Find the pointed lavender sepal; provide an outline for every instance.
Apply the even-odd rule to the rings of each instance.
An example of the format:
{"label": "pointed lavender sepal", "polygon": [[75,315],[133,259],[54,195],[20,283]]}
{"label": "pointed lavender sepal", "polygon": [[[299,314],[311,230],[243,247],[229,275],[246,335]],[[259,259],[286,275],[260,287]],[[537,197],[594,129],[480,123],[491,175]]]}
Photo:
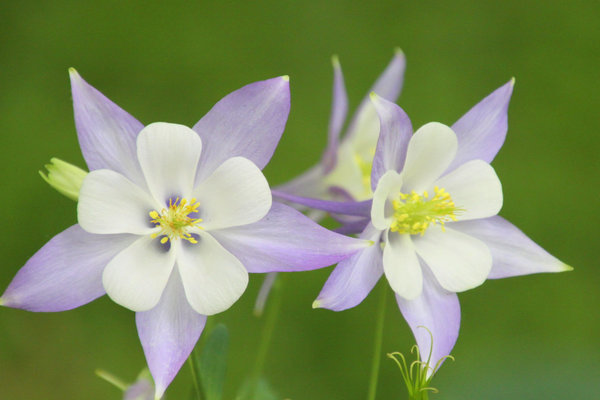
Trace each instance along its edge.
{"label": "pointed lavender sepal", "polygon": [[209,175],[227,159],[237,156],[245,157],[255,163],[260,169],[264,168],[271,158],[280,139],[286,124],[290,108],[289,77],[283,76],[250,84],[229,94],[219,101],[192,129],[198,133],[202,140],[202,157],[198,166],[198,173],[196,177],[196,185]]}
{"label": "pointed lavender sepal", "polygon": [[150,371],[155,382],[156,398],[160,399],[193,349],[201,334],[206,322],[206,316],[199,314],[193,310],[186,299],[184,289],[178,271],[174,271],[162,295],[160,302],[152,310],[136,313],[136,323],[139,335]]}
{"label": "pointed lavender sepal", "polygon": [[399,96],[402,89],[406,64],[406,59],[403,52],[399,49],[396,49],[394,57],[363,99],[354,115],[347,131],[347,136],[352,136],[363,130],[371,130],[373,127],[377,132],[377,126],[372,124],[377,124],[377,117],[370,100],[370,93],[375,93],[386,100],[394,102]]}
{"label": "pointed lavender sepal", "polygon": [[373,93],[371,99],[374,105],[380,121],[380,132],[375,154],[373,160],[371,175],[371,186],[373,191],[375,191],[380,178],[387,170],[394,170],[399,173],[404,165],[408,144],[412,136],[413,132],[412,124],[407,114],[397,105],[384,99]]}
{"label": "pointed lavender sepal", "polygon": [[451,127],[458,137],[458,148],[456,156],[446,171],[450,171],[470,160],[480,159],[488,163],[492,161],[504,143],[508,127],[508,108],[514,85],[514,79],[511,79],[508,83],[497,89],[473,107]]}
{"label": "pointed lavender sepal", "polygon": [[328,132],[328,145],[321,162],[323,169],[323,173],[327,174],[333,170],[337,162],[337,156],[339,141],[339,137],[347,114],[348,104],[348,100],[341,66],[338,57],[334,56],[332,61],[334,72],[334,81],[332,99],[332,107]]}
{"label": "pointed lavender sepal", "polygon": [[25,265],[18,272],[0,299],[0,303],[5,306],[39,312],[53,312],[69,310],[85,304],[105,294],[102,282],[102,272],[109,260],[132,243],[135,237],[127,234],[111,235],[96,235],[86,232],[78,225],[74,225],[54,237],[29,259]]}
{"label": "pointed lavender sepal", "polygon": [[80,77],[75,69],[69,69],[70,75],[76,128],[82,153],[90,171],[97,169],[110,169],[120,173],[128,178],[138,185],[144,188],[145,182],[136,155],[136,137],[143,128],[143,124],[110,100]]}
{"label": "pointed lavender sepal", "polygon": [[294,209],[288,206],[274,202],[268,214],[258,222],[248,225],[211,231],[212,235],[230,252],[239,259],[249,272],[256,273],[310,270],[331,265],[367,247],[371,246],[372,242],[352,238],[329,231]]}
{"label": "pointed lavender sepal", "polygon": [[458,337],[461,317],[460,306],[456,293],[449,292],[440,287],[432,273],[422,263],[422,268],[424,277],[422,294],[414,300],[408,300],[396,295],[396,299],[400,310],[412,331],[417,343],[422,361],[429,361],[428,377],[432,375],[437,364],[452,351]]}
{"label": "pointed lavender sepal", "polygon": [[323,200],[293,195],[277,190],[272,190],[273,196],[275,200],[284,201],[288,201],[315,209],[352,216],[366,217],[370,216],[372,200],[366,200],[361,202],[345,201],[340,202],[336,201]]}
{"label": "pointed lavender sepal", "polygon": [[538,273],[562,272],[572,270],[572,268],[560,261],[534,242],[515,226],[500,216],[496,216],[488,218],[470,221],[457,222],[452,224],[452,228],[472,236],[484,242],[488,247],[492,255],[493,264],[488,279],[496,279]]}
{"label": "pointed lavender sepal", "polygon": [[342,311],[353,307],[361,303],[371,291],[383,274],[382,251],[379,245],[381,231],[376,230],[369,224],[359,237],[377,243],[365,249],[344,260],[337,265],[329,277],[317,298],[313,303],[313,308],[326,308],[335,311]]}

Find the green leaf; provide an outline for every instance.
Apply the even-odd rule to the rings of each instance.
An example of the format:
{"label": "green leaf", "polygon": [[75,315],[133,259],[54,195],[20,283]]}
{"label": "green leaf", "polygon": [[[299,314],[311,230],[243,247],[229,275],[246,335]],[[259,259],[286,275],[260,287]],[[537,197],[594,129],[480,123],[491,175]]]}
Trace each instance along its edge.
{"label": "green leaf", "polygon": [[226,366],[229,337],[228,329],[222,324],[218,324],[210,333],[204,345],[201,353],[199,357],[195,359],[197,378],[201,385],[205,400],[222,400],[226,371]]}

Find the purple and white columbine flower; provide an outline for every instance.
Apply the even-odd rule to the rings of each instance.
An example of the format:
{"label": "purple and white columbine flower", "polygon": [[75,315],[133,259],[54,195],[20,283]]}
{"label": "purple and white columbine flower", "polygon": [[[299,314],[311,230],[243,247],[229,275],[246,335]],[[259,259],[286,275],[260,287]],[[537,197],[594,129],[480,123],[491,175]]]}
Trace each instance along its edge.
{"label": "purple and white columbine flower", "polygon": [[[299,176],[287,183],[278,187],[278,191],[300,196],[325,199],[343,199],[364,200],[373,197],[369,181],[372,161],[377,143],[379,120],[368,95],[363,99],[351,120],[347,130],[340,141],[340,135],[346,118],[348,101],[341,67],[337,57],[333,57],[334,74],[332,107],[328,132],[328,144],[320,162]],[[370,91],[375,92],[387,100],[396,101],[402,89],[406,61],[403,52],[397,49],[392,60],[374,84]]]}
{"label": "purple and white columbine flower", "polygon": [[398,305],[415,336],[421,355],[431,354],[430,365],[434,366],[450,353],[457,339],[460,325],[460,307],[456,293],[479,286],[488,278],[493,279],[534,273],[567,271],[571,268],[549,254],[506,220],[496,215],[502,206],[501,185],[490,163],[503,144],[507,129],[507,110],[514,83],[512,79],[480,102],[451,127],[438,123],[426,124],[414,133],[409,118],[400,107],[376,95],[371,96],[380,119],[380,133],[371,173],[371,183],[374,193],[372,202],[332,202],[296,197],[283,193],[275,193],[279,198],[332,212],[350,214],[362,218],[354,227],[361,227],[360,237],[382,244],[367,248],[339,263],[325,284],[313,306],[339,311],[356,306],[364,299],[383,274],[395,293]]}
{"label": "purple and white columbine flower", "polygon": [[271,190],[261,170],[269,161],[285,127],[290,105],[288,77],[280,77],[248,85],[224,97],[192,128],[163,122],[143,125],[84,81],[75,70],[70,70],[76,126],[83,155],[91,172],[85,177],[79,194],[78,223],[55,236],[21,268],[0,299],[0,305],[34,311],[61,311],[76,308],[107,293],[114,301],[136,312],[138,333],[156,386],[156,397],[160,398],[191,351],[203,329],[207,316],[226,310],[239,298],[246,288],[249,272],[294,271],[314,269],[335,263],[370,244],[328,231],[290,207],[272,202]]}

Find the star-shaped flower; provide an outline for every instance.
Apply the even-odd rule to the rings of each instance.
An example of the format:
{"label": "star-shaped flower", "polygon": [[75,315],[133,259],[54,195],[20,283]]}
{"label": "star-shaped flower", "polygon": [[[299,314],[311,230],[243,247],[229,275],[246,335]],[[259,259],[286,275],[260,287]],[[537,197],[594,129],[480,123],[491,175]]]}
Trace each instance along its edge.
{"label": "star-shaped flower", "polygon": [[[514,83],[512,79],[480,102],[451,127],[438,123],[427,123],[413,134],[411,121],[400,107],[374,94],[372,99],[380,119],[380,134],[372,165],[371,182],[374,194],[371,202],[332,202],[276,193],[279,198],[335,213],[352,215],[360,218],[350,228],[361,232],[360,237],[380,244],[365,249],[338,264],[325,284],[314,305],[338,311],[353,307],[364,300],[383,274],[394,291],[399,308],[413,331],[422,354],[431,354],[431,365],[435,365],[450,353],[457,339],[460,325],[460,310],[457,293],[479,286],[486,280],[534,273],[567,271],[571,268],[549,254],[510,223],[497,215],[502,205],[501,184],[490,163],[503,144],[507,129],[507,110]],[[433,349],[431,345],[430,331],[433,336]]]}
{"label": "star-shaped flower", "polygon": [[217,103],[192,129],[178,124],[156,123],[145,126],[105,97],[71,70],[75,118],[81,149],[91,172],[84,179],[79,194],[78,223],[54,237],[21,268],[0,299],[5,306],[35,311],[61,311],[78,307],[106,293],[116,302],[136,312],[137,329],[156,388],[156,398],[160,397],[185,361],[202,332],[207,316],[226,310],[239,298],[246,288],[249,272],[296,271],[323,267],[337,262],[369,244],[328,231],[290,207],[272,202],[271,191],[261,170],[270,160],[286,124],[290,104],[288,78],[281,77],[251,84],[230,94]]}
{"label": "star-shaped flower", "polygon": [[[353,116],[344,134],[340,140],[341,133],[346,119],[348,101],[341,66],[337,57],[333,57],[334,78],[332,107],[329,124],[328,137],[328,144],[320,162],[299,176],[287,183],[278,187],[277,190],[299,196],[327,199],[344,199],[365,200],[372,196],[370,181],[370,167],[377,143],[378,133],[378,117],[368,95],[363,99]],[[401,93],[406,62],[403,52],[397,49],[393,58],[370,90],[391,101],[395,101]]]}

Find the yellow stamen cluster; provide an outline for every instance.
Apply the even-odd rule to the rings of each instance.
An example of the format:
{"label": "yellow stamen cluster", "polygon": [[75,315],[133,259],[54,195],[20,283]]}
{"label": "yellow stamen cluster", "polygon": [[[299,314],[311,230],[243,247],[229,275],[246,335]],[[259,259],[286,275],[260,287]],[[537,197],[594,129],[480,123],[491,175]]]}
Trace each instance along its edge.
{"label": "yellow stamen cluster", "polygon": [[187,230],[192,227],[202,228],[196,225],[203,220],[199,218],[191,218],[188,214],[198,212],[199,203],[193,197],[189,203],[184,197],[180,202],[178,196],[174,201],[170,198],[168,208],[163,208],[160,213],[154,210],[149,213],[152,223],[161,228],[160,232],[154,233],[150,236],[153,238],[160,236],[165,236],[159,241],[163,244],[170,240],[174,240],[180,238],[188,241],[191,243],[197,243],[197,241]]}
{"label": "yellow stamen cluster", "polygon": [[419,234],[423,236],[428,227],[431,225],[439,224],[443,231],[445,222],[452,221],[456,221],[456,214],[463,210],[456,207],[449,193],[442,188],[434,187],[435,195],[430,200],[427,190],[421,195],[413,191],[409,194],[399,193],[396,199],[392,201],[393,209],[394,210],[393,221],[390,227],[391,231],[403,234]]}
{"label": "yellow stamen cluster", "polygon": [[365,160],[360,154],[356,153],[354,155],[354,160],[358,167],[360,171],[361,175],[361,182],[366,192],[369,193],[371,192],[371,182],[372,160],[375,153],[375,149],[372,149],[370,153],[372,153],[370,160]]}

